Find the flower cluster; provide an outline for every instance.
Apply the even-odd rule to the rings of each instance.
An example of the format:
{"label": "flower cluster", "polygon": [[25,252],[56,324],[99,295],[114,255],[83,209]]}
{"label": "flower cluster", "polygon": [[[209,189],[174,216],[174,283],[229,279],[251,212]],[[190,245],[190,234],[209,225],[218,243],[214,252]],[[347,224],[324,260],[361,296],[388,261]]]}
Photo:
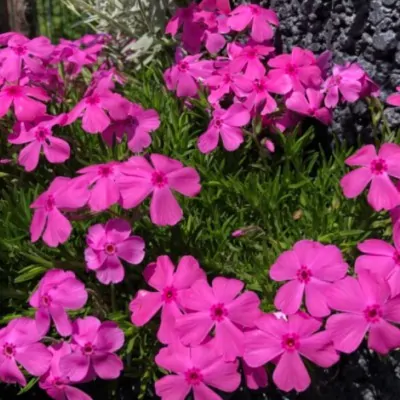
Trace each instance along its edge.
{"label": "flower cluster", "polygon": [[206,154],[216,149],[220,137],[226,151],[235,151],[244,140],[244,127],[251,121],[260,121],[265,130],[260,137],[268,150],[274,152],[274,142],[269,138],[271,133],[284,132],[298,123],[305,117],[311,117],[326,125],[331,124],[333,111],[340,103],[353,102],[368,96],[378,96],[378,88],[363,69],[356,62],[343,65],[332,65],[330,51],[317,56],[309,50],[296,47],[288,54],[277,54],[273,45],[274,29],[280,24],[275,12],[254,4],[245,4],[231,10],[227,1],[204,1],[199,4],[179,9],[167,26],[166,33],[178,37],[182,47],[176,51],[176,64],[164,72],[165,81],[169,90],[175,91],[178,97],[197,97],[202,90],[206,93],[212,118],[208,128],[198,139],[198,149]]}
{"label": "flower cluster", "polygon": [[[17,383],[25,387],[27,379],[18,367],[17,363],[21,365],[28,373],[39,378],[39,385],[53,399],[75,399],[90,400],[91,398],[73,385],[82,382],[88,382],[98,377],[102,379],[114,379],[119,376],[123,368],[122,360],[114,353],[124,345],[124,332],[113,322],[109,321],[101,323],[96,317],[89,316],[71,321],[66,310],[78,310],[85,306],[88,296],[84,283],[78,280],[73,272],[54,269],[47,272],[39,283],[38,287],[32,294],[29,300],[30,305],[36,309],[35,319],[25,318],[18,318],[13,320],[4,328],[0,330],[0,380],[7,383]],[[47,347],[43,342],[50,340],[44,336],[50,331],[51,320],[53,319],[56,331],[65,339],[59,340],[52,338],[53,343]]]}

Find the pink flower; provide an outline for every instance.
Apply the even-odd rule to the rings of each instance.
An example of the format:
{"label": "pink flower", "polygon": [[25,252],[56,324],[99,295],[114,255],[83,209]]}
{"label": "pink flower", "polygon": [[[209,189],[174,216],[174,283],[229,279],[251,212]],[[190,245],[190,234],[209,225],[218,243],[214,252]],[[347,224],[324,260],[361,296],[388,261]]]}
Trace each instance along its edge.
{"label": "pink flower", "polygon": [[204,79],[211,75],[212,71],[212,61],[200,61],[201,54],[190,56],[181,59],[178,63],[167,70],[164,75],[167,86],[169,90],[176,90],[177,97],[195,97],[199,88],[198,83],[200,79]]}
{"label": "pink flower", "polygon": [[321,122],[326,125],[330,124],[332,120],[332,116],[331,111],[323,106],[323,101],[324,95],[320,91],[312,89],[306,89],[305,94],[301,92],[293,92],[291,96],[287,99],[285,104],[287,108],[300,114],[318,119]]}
{"label": "pink flower", "polygon": [[150,204],[150,215],[153,223],[160,226],[173,225],[177,224],[183,217],[183,213],[178,203],[174,197],[171,189],[185,196],[192,197],[196,196],[201,191],[200,178],[196,170],[190,167],[184,167],[181,162],[159,154],[153,154],[150,156],[151,164],[143,157],[137,156],[132,157],[120,167],[123,175],[119,178],[118,182],[122,198],[122,203],[124,208],[132,208],[137,206],[145,200],[148,196],[152,194],[152,198]]}
{"label": "pink flower", "polygon": [[120,219],[113,219],[108,221],[105,225],[97,224],[89,228],[88,234],[86,239],[88,247],[85,251],[85,258],[88,269],[95,271],[97,279],[103,284],[118,283],[122,282],[125,275],[125,271],[120,259],[123,259],[131,264],[138,265],[143,259],[145,254],[144,250],[145,244],[142,238],[138,236],[131,236],[131,229],[130,225],[127,221]]}
{"label": "pink flower", "polygon": [[66,377],[64,377],[60,369],[60,361],[63,357],[71,354],[72,350],[70,344],[65,342],[62,342],[51,345],[48,349],[52,355],[51,363],[49,369],[45,374],[41,376],[39,383],[40,388],[46,391],[47,395],[54,400],[92,400],[92,398],[79,389],[72,386],[70,380]]}
{"label": "pink flower", "polygon": [[327,322],[327,330],[331,333],[335,348],[340,351],[350,353],[356,350],[368,331],[368,347],[380,353],[385,354],[391,350],[400,346],[400,329],[388,322],[400,323],[400,297],[390,299],[390,288],[386,282],[374,277],[369,271],[360,271],[357,278],[348,277],[335,283],[331,288],[328,297],[330,307],[341,312],[330,317]]}
{"label": "pink flower", "polygon": [[83,307],[86,303],[88,295],[84,284],[76,278],[74,273],[70,271],[65,271],[56,269],[52,269],[45,274],[39,283],[38,287],[32,294],[29,300],[29,304],[33,307],[37,309],[35,316],[36,323],[39,334],[46,335],[50,328],[51,317],[54,321],[58,333],[62,336],[69,336],[72,331],[72,326],[66,310],[77,310]]}
{"label": "pink flower", "polygon": [[247,28],[251,24],[251,33],[250,35],[253,40],[260,43],[272,39],[274,34],[271,25],[275,26],[279,26],[279,21],[275,12],[257,5],[250,5],[246,4],[244,5],[240,5],[231,12],[228,23],[231,29],[240,32]]}
{"label": "pink flower", "polygon": [[[272,80],[267,77],[269,76],[264,76],[264,73],[259,70],[254,72],[250,75],[252,80],[252,86],[251,90],[246,92],[247,88],[247,84],[246,80],[244,81],[245,85],[240,97],[246,98],[244,104],[248,109],[261,114],[261,115],[270,114],[277,110],[277,103],[270,93],[281,94],[287,94],[291,89],[290,79],[284,75],[279,79]],[[237,79],[237,85],[240,90],[241,89],[242,79]]]}
{"label": "pink flower", "polygon": [[42,60],[47,59],[50,57],[53,51],[53,47],[48,38],[42,36],[30,40],[21,35],[13,35],[8,41],[7,48],[0,50],[0,75],[10,82],[15,82],[21,77],[22,69],[26,67],[33,72],[39,72],[44,68],[43,65]]}
{"label": "pink flower", "polygon": [[47,191],[44,192],[29,206],[35,210],[30,227],[31,241],[36,242],[43,234],[43,240],[49,247],[56,247],[60,244],[68,240],[72,230],[71,222],[62,214],[60,210],[65,209],[76,209],[85,205],[87,201],[88,196],[84,190],[74,190],[68,191],[67,188],[72,185],[73,181],[69,178],[57,177],[52,182]]}
{"label": "pink flower", "polygon": [[192,311],[176,319],[176,327],[182,343],[188,345],[197,345],[203,342],[209,333],[215,329],[215,336],[216,346],[227,361],[232,361],[244,354],[244,334],[240,327],[253,327],[255,319],[260,315],[259,305],[260,301],[255,293],[248,291],[240,294],[244,286],[243,282],[235,279],[229,279],[218,277],[213,280],[211,288],[206,281],[198,281],[182,296],[181,303],[186,309]]}
{"label": "pink flower", "polygon": [[327,291],[331,283],[343,278],[348,270],[348,266],[344,261],[340,251],[336,246],[330,245],[325,246],[317,242],[306,240],[301,240],[294,245],[293,249],[282,253],[270,270],[270,278],[276,281],[290,281],[279,289],[275,298],[275,306],[286,314],[295,314],[300,308],[304,292],[305,294],[305,302],[308,312],[315,317],[322,317],[331,314],[328,305]]}
{"label": "pink flower", "polygon": [[79,382],[85,379],[88,375],[95,374],[100,378],[106,380],[118,378],[123,368],[123,364],[120,358],[114,353],[120,349],[124,343],[124,333],[115,322],[107,321],[102,323],[95,317],[89,316],[84,318],[79,318],[73,323],[72,346],[73,352],[61,358],[60,363],[60,370],[63,376],[67,378],[72,382]]}
{"label": "pink flower", "polygon": [[390,288],[392,298],[400,294],[400,238],[398,229],[394,229],[393,232],[394,246],[382,240],[370,239],[363,242],[358,245],[359,250],[365,254],[356,258],[355,269],[356,273],[359,273],[363,271],[368,271],[377,276],[378,278],[386,280]]}
{"label": "pink flower", "polygon": [[245,75],[252,79],[254,75],[260,76],[265,74],[265,68],[262,63],[261,60],[274,51],[274,47],[269,47],[256,44],[251,44],[243,46],[239,45],[234,42],[229,44],[227,49],[229,57],[231,61],[229,65],[231,72],[236,73],[244,71]]}
{"label": "pink flower", "polygon": [[156,364],[166,370],[173,372],[174,374],[163,377],[155,383],[156,394],[163,400],[173,400],[184,399],[193,391],[194,400],[221,400],[221,397],[209,388],[209,386],[225,392],[234,392],[240,386],[240,375],[237,371],[238,363],[234,362],[229,363],[225,362],[215,349],[215,344],[211,341],[207,343],[194,348],[185,347],[178,342],[165,348],[161,349],[156,358]]}
{"label": "pink flower", "polygon": [[314,54],[310,51],[296,47],[294,47],[291,54],[285,54],[279,55],[269,60],[268,65],[272,68],[267,75],[273,80],[280,78],[284,75],[288,76],[290,78],[292,85],[292,90],[303,92],[307,88],[319,89],[320,85],[322,81],[321,76],[321,71],[317,64]]}
{"label": "pink flower", "polygon": [[146,282],[158,292],[152,292],[140,290],[131,302],[129,307],[132,313],[131,319],[133,324],[137,326],[142,326],[149,322],[152,317],[161,309],[161,323],[157,335],[159,341],[165,344],[172,343],[177,337],[175,329],[175,322],[176,318],[182,315],[182,311],[181,298],[185,290],[189,288],[198,280],[206,280],[205,273],[200,267],[196,259],[190,256],[184,256],[181,259],[175,272],[174,266],[168,256],[159,256],[154,270]]}
{"label": "pink flower", "polygon": [[396,89],[398,93],[395,93],[389,96],[388,95],[387,101],[386,99],[387,104],[392,105],[398,107],[400,107],[400,87],[399,85]]}
{"label": "pink flower", "polygon": [[326,92],[325,103],[326,107],[333,108],[339,103],[339,95],[340,93],[345,101],[352,102],[357,101],[360,97],[360,93],[362,88],[361,79],[365,73],[357,64],[349,64],[345,66],[334,65],[332,73],[332,76],[325,81],[323,86]]}
{"label": "pink flower", "polygon": [[18,161],[20,165],[24,166],[25,170],[29,172],[34,170],[37,166],[39,162],[39,157],[42,149],[47,160],[52,163],[62,163],[70,157],[70,147],[67,142],[59,138],[53,136],[52,128],[56,125],[62,125],[66,122],[67,118],[66,114],[62,114],[56,117],[48,116],[44,117],[38,123],[33,126],[28,126],[22,122],[20,125],[20,133],[15,137],[11,137],[7,140],[13,144],[24,144],[28,143],[21,151],[19,155]]}
{"label": "pink flower", "polygon": [[38,343],[42,336],[37,332],[35,320],[27,318],[18,318],[13,320],[4,328],[0,330],[0,381],[7,383],[17,383],[22,386],[26,386],[26,380],[22,372],[18,367],[17,362],[33,376],[39,376],[45,373],[49,367],[51,359],[51,354],[42,343]]}
{"label": "pink flower", "polygon": [[242,93],[248,93],[252,90],[253,86],[251,80],[247,78],[240,73],[232,73],[229,67],[225,67],[218,70],[212,75],[205,80],[206,85],[210,88],[210,94],[208,100],[212,105],[216,104],[219,100],[232,91],[239,97]]}
{"label": "pink flower", "polygon": [[90,191],[90,196],[88,202],[90,209],[94,211],[103,211],[120,201],[120,191],[118,185],[118,180],[120,176],[120,164],[113,161],[105,164],[92,165],[78,170],[78,173],[82,175],[74,179],[76,181],[87,187]]}
{"label": "pink flower", "polygon": [[299,392],[306,390],[312,381],[302,360],[302,356],[322,367],[327,368],[339,361],[339,356],[331,344],[330,334],[326,331],[316,333],[321,327],[322,323],[315,319],[309,317],[305,314],[295,314],[288,317],[288,321],[278,319],[269,313],[256,320],[256,324],[259,330],[254,330],[246,333],[246,344],[244,356],[244,361],[253,368],[258,367],[278,358],[277,364],[273,374],[273,380],[279,389],[289,392],[293,389]]}
{"label": "pink flower", "polygon": [[32,121],[42,116],[46,113],[46,106],[38,100],[44,101],[48,101],[49,98],[43,89],[37,87],[15,84],[17,85],[6,85],[1,88],[0,95],[0,119],[9,111],[9,109],[13,106],[16,117],[18,121]]}
{"label": "pink flower", "polygon": [[129,149],[133,152],[140,152],[149,147],[152,141],[149,133],[159,128],[160,124],[159,114],[154,109],[144,110],[140,105],[131,103],[129,108],[127,120],[117,121],[111,124],[106,130],[102,132],[102,137],[109,146],[113,146],[114,136],[119,143],[122,141],[125,132],[127,136],[128,144]]}
{"label": "pink flower", "polygon": [[231,236],[235,238],[244,236],[245,235],[245,231],[243,229],[239,229],[232,232]]}
{"label": "pink flower", "polygon": [[105,89],[98,89],[93,91],[90,95],[82,99],[69,113],[68,124],[72,123],[82,116],[82,126],[85,131],[92,134],[101,133],[109,126],[112,120],[124,120],[127,116],[127,101],[121,96]]}
{"label": "pink flower", "polygon": [[341,180],[341,184],[344,194],[348,198],[356,198],[367,186],[371,181],[371,186],[368,195],[368,202],[375,211],[386,210],[392,209],[400,204],[400,193],[389,177],[400,178],[400,146],[393,143],[386,143],[381,146],[377,155],[374,145],[368,145],[364,146],[353,155],[346,159],[346,164],[350,166],[358,166],[362,167],[347,173]]}
{"label": "pink flower", "polygon": [[201,135],[198,141],[198,148],[203,153],[209,153],[217,147],[220,136],[224,147],[227,151],[233,151],[237,149],[244,140],[243,136],[243,132],[241,128],[249,123],[251,117],[247,108],[240,104],[234,104],[226,110],[220,109],[213,110],[213,118],[208,127],[207,131]]}

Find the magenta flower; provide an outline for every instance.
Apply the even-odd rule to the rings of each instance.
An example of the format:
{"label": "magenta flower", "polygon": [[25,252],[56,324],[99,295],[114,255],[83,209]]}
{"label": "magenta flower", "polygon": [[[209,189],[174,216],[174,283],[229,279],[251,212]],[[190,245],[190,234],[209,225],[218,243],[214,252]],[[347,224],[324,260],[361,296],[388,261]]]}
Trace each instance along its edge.
{"label": "magenta flower", "polygon": [[114,353],[120,349],[124,343],[124,333],[115,322],[107,321],[102,323],[95,317],[90,316],[83,318],[78,318],[73,324],[72,342],[71,343],[73,352],[61,358],[60,363],[60,370],[63,376],[67,378],[72,382],[80,382],[93,373],[102,379],[108,380],[118,378],[123,368],[123,364],[120,358]]}
{"label": "magenta flower", "polygon": [[391,350],[400,346],[400,329],[389,323],[400,323],[400,297],[390,298],[390,288],[386,282],[375,277],[369,271],[360,271],[357,278],[348,277],[335,283],[331,288],[328,295],[329,306],[333,309],[341,312],[331,316],[327,321],[327,330],[331,333],[335,348],[345,353],[350,353],[356,350],[365,336],[369,331],[368,340],[368,347],[380,353],[385,354]]}
{"label": "magenta flower", "polygon": [[211,288],[206,281],[198,281],[182,296],[181,303],[187,310],[192,311],[176,319],[176,328],[183,344],[190,345],[198,345],[204,341],[209,333],[215,329],[215,336],[216,346],[227,361],[232,361],[244,354],[244,334],[241,327],[253,327],[255,319],[260,315],[259,305],[260,301],[255,293],[248,291],[240,294],[245,284],[238,280],[219,277],[213,280]]}
{"label": "magenta flower", "polygon": [[42,336],[37,332],[35,320],[27,318],[18,318],[13,320],[4,328],[0,330],[0,381],[7,383],[17,383],[22,386],[26,386],[26,379],[22,372],[18,367],[17,363],[27,370],[29,374],[36,376],[40,376],[48,370],[51,359],[51,354],[43,344],[38,342]]}
{"label": "magenta flower", "polygon": [[190,167],[185,167],[178,161],[159,154],[153,154],[150,156],[151,164],[143,157],[137,156],[131,157],[126,163],[122,164],[120,168],[123,175],[119,178],[118,182],[122,198],[122,203],[124,208],[132,208],[137,206],[152,193],[152,198],[150,204],[150,215],[153,223],[161,226],[177,224],[183,218],[183,212],[173,194],[171,189],[185,196],[192,197],[196,196],[201,191],[200,178],[196,170]]}
{"label": "magenta flower", "polygon": [[227,49],[229,57],[231,61],[229,67],[232,73],[238,73],[243,71],[247,77],[252,78],[256,75],[265,75],[265,68],[261,61],[264,58],[275,50],[274,47],[270,47],[254,44],[244,45],[246,46],[239,45],[234,42],[229,44]]}
{"label": "magenta flower", "polygon": [[103,211],[120,201],[120,191],[118,185],[118,180],[120,176],[120,163],[112,161],[108,163],[92,165],[78,170],[78,173],[82,175],[74,179],[74,180],[87,187],[90,191],[90,196],[88,202],[89,207],[93,211]]}
{"label": "magenta flower", "polygon": [[204,60],[200,62],[201,54],[196,55],[190,56],[181,59],[178,63],[167,70],[164,75],[167,86],[169,90],[176,90],[177,97],[192,97],[196,96],[199,89],[198,81],[206,78],[211,75],[213,66],[211,61]]}
{"label": "magenta flower", "polygon": [[289,281],[278,290],[274,303],[277,308],[287,314],[295,314],[300,308],[305,293],[305,302],[308,312],[315,317],[322,317],[331,314],[328,305],[327,291],[331,283],[343,278],[348,270],[348,266],[344,261],[340,251],[336,246],[330,245],[325,246],[319,243],[308,240],[301,240],[294,245],[293,249],[282,253],[270,270],[270,278],[276,281]]}
{"label": "magenta flower", "polygon": [[258,367],[278,358],[277,364],[273,374],[273,380],[279,389],[289,392],[294,389],[299,392],[306,390],[311,382],[308,372],[302,360],[302,356],[322,367],[327,368],[339,361],[339,356],[332,345],[329,331],[317,332],[321,327],[321,322],[304,314],[295,314],[288,317],[288,321],[278,319],[271,314],[267,314],[257,320],[256,324],[259,330],[254,330],[246,333],[246,345],[243,359],[250,367]]}
{"label": "magenta flower", "polygon": [[127,101],[121,96],[105,89],[96,89],[88,96],[83,98],[69,113],[68,123],[72,123],[82,116],[82,126],[85,131],[92,134],[101,133],[109,126],[112,120],[124,120],[127,116]]}
{"label": "magenta flower", "polygon": [[0,95],[0,118],[2,118],[9,110],[13,105],[14,112],[18,121],[32,121],[43,116],[46,112],[46,106],[38,100],[45,101],[50,100],[46,93],[42,88],[23,85],[6,85],[1,88]]}
{"label": "magenta flower", "polygon": [[333,108],[339,103],[339,94],[348,102],[356,102],[360,97],[360,93],[362,88],[361,81],[365,73],[357,64],[348,64],[350,65],[343,66],[335,65],[333,68],[332,75],[325,81],[323,86],[326,92],[325,103],[326,107]]}
{"label": "magenta flower", "polygon": [[247,28],[251,24],[251,31],[250,35],[253,40],[260,43],[272,39],[274,34],[273,31],[272,26],[279,26],[279,21],[275,12],[273,11],[254,4],[245,4],[239,6],[232,11],[228,21],[230,28],[235,31],[240,32]]}
{"label": "magenta flower", "polygon": [[355,268],[356,273],[359,273],[363,271],[368,271],[382,279],[386,280],[390,288],[392,298],[400,294],[400,238],[398,229],[393,229],[394,246],[382,240],[370,239],[358,244],[358,248],[363,254],[356,259]]}
{"label": "magenta flower", "polygon": [[244,97],[245,99],[244,104],[248,109],[253,111],[262,115],[271,114],[277,110],[277,103],[270,93],[281,94],[287,94],[291,89],[290,79],[284,75],[280,78],[273,80],[270,79],[259,70],[251,74],[252,83],[252,87],[250,91],[247,91],[247,78],[242,79],[238,78],[237,85],[242,90],[242,81],[244,81],[244,89],[239,97]]}
{"label": "magenta flower", "polygon": [[121,142],[125,133],[126,133],[127,137],[128,146],[131,151],[136,153],[141,152],[146,148],[149,147],[152,141],[149,133],[158,129],[160,125],[160,121],[158,113],[154,109],[144,110],[140,105],[131,103],[129,108],[127,120],[113,122],[106,130],[102,132],[102,137],[109,146],[113,145],[114,136],[118,142]]}
{"label": "magenta flower", "polygon": [[51,247],[56,247],[60,244],[68,240],[72,230],[71,222],[62,214],[60,210],[65,209],[76,209],[82,207],[86,204],[89,195],[82,189],[71,187],[73,182],[70,178],[57,177],[52,182],[47,191],[44,192],[29,206],[35,210],[30,227],[31,241],[36,242],[42,236],[45,243]]}
{"label": "magenta flower", "polygon": [[48,59],[51,55],[54,49],[49,39],[42,36],[30,40],[21,35],[12,35],[7,44],[8,47],[0,50],[0,75],[10,82],[18,81],[21,76],[24,66],[34,73],[40,72],[44,68],[42,60]]}
{"label": "magenta flower", "polygon": [[157,292],[152,292],[140,290],[131,302],[129,307],[132,315],[131,319],[133,324],[137,326],[142,326],[149,322],[161,308],[161,323],[157,335],[159,341],[165,344],[172,343],[177,337],[175,329],[175,322],[176,318],[182,315],[182,311],[181,298],[185,290],[189,288],[198,280],[206,280],[205,273],[200,267],[196,259],[190,256],[186,256],[182,257],[177,267],[176,272],[173,264],[168,256],[159,256],[157,260],[154,270],[148,277],[147,282],[150,286],[157,290]]}
{"label": "magenta flower", "polygon": [[70,344],[65,342],[62,342],[51,345],[48,349],[52,355],[50,367],[46,373],[40,377],[39,385],[41,389],[45,390],[49,397],[55,400],[92,400],[92,398],[79,389],[72,386],[70,380],[61,373],[60,366],[60,361],[63,357],[71,354],[72,350]]}
{"label": "magenta flower", "polygon": [[55,117],[50,116],[46,116],[39,121],[35,126],[28,126],[24,123],[20,123],[20,131],[18,135],[14,137],[9,137],[8,141],[13,144],[24,144],[28,143],[21,151],[19,155],[18,161],[20,165],[24,166],[25,170],[29,172],[34,170],[37,166],[39,162],[39,157],[42,150],[47,160],[52,163],[62,163],[70,157],[70,147],[67,142],[59,138],[53,136],[52,128],[56,125],[62,125],[66,122],[67,118],[65,113]]}
{"label": "magenta flower", "polygon": [[346,164],[350,166],[358,166],[362,167],[347,173],[342,179],[340,183],[346,198],[355,198],[371,183],[370,189],[368,195],[368,202],[375,211],[386,210],[392,209],[400,204],[400,194],[395,185],[390,178],[391,176],[398,179],[400,178],[400,146],[393,143],[385,143],[381,147],[377,155],[374,145],[368,145],[364,146],[353,155],[345,160]]}
{"label": "magenta flower", "polygon": [[386,100],[387,104],[398,107],[400,107],[400,86],[398,86],[397,88],[396,86],[397,93],[395,93],[389,96],[388,97]]}
{"label": "magenta flower", "polygon": [[224,148],[228,151],[235,151],[244,141],[242,128],[249,123],[251,117],[247,108],[240,104],[234,104],[226,110],[220,109],[213,110],[213,118],[208,127],[207,131],[201,135],[198,141],[198,148],[203,153],[208,153],[214,150],[218,146],[219,137],[221,137]]}
{"label": "magenta flower", "polygon": [[[205,84],[210,88],[210,94],[208,98],[209,103],[213,105],[218,103],[218,101],[231,92],[232,92],[239,96],[243,93],[248,93],[252,90],[253,86],[251,80],[245,77],[240,73],[232,73],[229,67],[218,69],[216,73],[205,79]],[[238,83],[240,83],[240,89],[238,84]]]}
{"label": "magenta flower", "polygon": [[200,4],[199,3],[199,8],[209,11],[218,11],[222,13],[227,14],[231,11],[230,2],[229,0],[202,0]]}
{"label": "magenta flower", "polygon": [[304,92],[305,89],[310,88],[319,89],[322,81],[321,76],[321,71],[317,64],[314,54],[310,51],[296,47],[294,47],[291,54],[285,54],[279,55],[269,60],[268,65],[272,68],[267,75],[273,80],[280,78],[284,75],[288,76],[290,78],[292,85],[292,90],[297,91]]}
{"label": "magenta flower", "polygon": [[127,221],[120,219],[113,219],[108,221],[105,225],[97,224],[89,228],[88,234],[86,239],[88,247],[85,251],[85,258],[88,269],[95,271],[97,279],[102,283],[107,285],[111,283],[119,283],[123,281],[125,274],[125,270],[120,259],[135,265],[139,264],[143,259],[145,254],[144,250],[145,244],[142,238],[138,236],[131,236],[131,226]]}
{"label": "magenta flower", "polygon": [[185,399],[193,391],[194,400],[221,400],[221,397],[209,388],[209,386],[225,392],[234,392],[240,385],[240,375],[237,370],[238,368],[238,362],[225,362],[215,349],[215,344],[211,341],[194,348],[185,347],[178,342],[160,350],[155,360],[157,365],[166,370],[174,373],[158,380],[155,384],[156,394],[163,400],[172,400]]}
{"label": "magenta flower", "polygon": [[330,124],[332,120],[332,116],[331,111],[323,106],[323,101],[324,95],[320,91],[312,89],[306,89],[305,94],[301,92],[293,92],[290,97],[286,101],[286,107],[290,110],[294,111],[300,114],[318,119],[321,122],[326,125]]}
{"label": "magenta flower", "polygon": [[32,307],[37,309],[35,317],[37,328],[40,335],[46,335],[50,328],[51,317],[52,318],[58,333],[62,336],[69,336],[72,331],[72,326],[66,310],[77,310],[83,307],[86,303],[88,295],[84,284],[76,278],[74,273],[70,271],[65,271],[56,269],[52,269],[45,274],[39,283],[38,287],[32,294],[28,302]]}

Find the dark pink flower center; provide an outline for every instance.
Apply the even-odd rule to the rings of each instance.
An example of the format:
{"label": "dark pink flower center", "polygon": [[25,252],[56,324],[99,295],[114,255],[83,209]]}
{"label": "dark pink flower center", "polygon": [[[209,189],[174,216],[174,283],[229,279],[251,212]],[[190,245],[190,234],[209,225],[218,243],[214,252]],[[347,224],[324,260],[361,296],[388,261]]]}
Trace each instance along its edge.
{"label": "dark pink flower center", "polygon": [[35,134],[37,140],[41,142],[45,141],[47,137],[51,135],[51,134],[50,130],[44,127],[38,127]]}
{"label": "dark pink flower center", "polygon": [[158,171],[154,171],[152,175],[152,182],[153,186],[155,186],[159,188],[161,188],[168,184],[168,179],[164,172]]}
{"label": "dark pink flower center", "polygon": [[253,5],[249,5],[249,7],[253,15],[260,15],[261,13],[261,11],[259,7]]}
{"label": "dark pink flower center", "polygon": [[294,65],[290,63],[286,66],[285,70],[286,74],[291,75],[293,75],[297,73],[297,67]]}
{"label": "dark pink flower center", "polygon": [[400,265],[400,253],[397,251],[395,251],[393,255],[393,259],[396,264],[399,265]]}
{"label": "dark pink flower center", "polygon": [[300,266],[302,267],[298,269],[297,273],[297,277],[299,281],[303,283],[307,283],[309,282],[312,275],[312,273],[310,269],[306,266]]}
{"label": "dark pink flower center", "polygon": [[224,74],[223,79],[222,79],[224,84],[228,84],[231,83],[232,80],[230,75],[228,74]]}
{"label": "dark pink flower center", "polygon": [[251,48],[252,49],[248,49],[246,53],[247,53],[247,57],[253,59],[257,57],[258,56],[258,52],[257,49]]}
{"label": "dark pink flower center", "polygon": [[185,372],[185,378],[188,384],[196,386],[203,382],[203,377],[201,373],[200,369],[193,367]]}
{"label": "dark pink flower center", "polygon": [[265,81],[263,80],[256,79],[254,82],[254,89],[258,92],[264,92],[266,89]]}
{"label": "dark pink flower center", "polygon": [[219,128],[221,127],[223,123],[221,119],[220,118],[216,118],[214,121],[214,125]]}
{"label": "dark pink flower center", "polygon": [[138,119],[135,117],[131,116],[129,119],[129,122],[132,128],[137,128],[139,124]]}
{"label": "dark pink flower center", "polygon": [[177,291],[173,286],[169,286],[164,288],[162,296],[162,300],[167,303],[170,303],[176,300],[177,296]]}
{"label": "dark pink flower center", "polygon": [[187,72],[189,70],[189,66],[188,62],[184,61],[180,61],[178,64],[178,67],[179,71],[183,72]]}
{"label": "dark pink flower center", "polygon": [[293,333],[294,334],[287,334],[282,336],[282,347],[287,351],[293,351],[298,349],[300,344],[299,341],[299,337],[298,335]]}
{"label": "dark pink flower center", "polygon": [[107,243],[105,246],[105,251],[107,255],[113,255],[115,254],[117,249],[116,248],[115,244],[111,243]]}
{"label": "dark pink flower center", "polygon": [[52,299],[51,298],[48,294],[44,294],[46,295],[41,296],[40,302],[41,300],[41,305],[45,306],[43,307],[48,307],[51,303]]}
{"label": "dark pink flower center", "polygon": [[339,75],[337,75],[332,77],[331,85],[333,86],[337,86],[341,83],[342,77]]}
{"label": "dark pink flower center", "polygon": [[371,323],[375,323],[379,321],[382,316],[382,311],[380,306],[376,304],[374,305],[368,306],[364,311],[364,315],[367,321]]}
{"label": "dark pink flower center", "polygon": [[88,356],[92,355],[94,351],[94,347],[92,343],[88,342],[82,347],[82,352],[83,354]]}
{"label": "dark pink flower center", "polygon": [[313,107],[309,107],[308,111],[310,116],[314,116],[316,114],[317,108]]}
{"label": "dark pink flower center", "polygon": [[3,353],[5,357],[10,358],[14,357],[15,353],[15,345],[14,345],[10,343],[5,343],[3,347]]}
{"label": "dark pink flower center", "polygon": [[26,46],[20,45],[14,47],[11,49],[15,52],[14,53],[20,56],[24,55],[25,53],[26,55],[27,50]]}
{"label": "dark pink flower center", "polygon": [[228,310],[225,307],[223,303],[218,303],[214,305],[213,305],[210,310],[211,315],[211,319],[218,322],[222,321],[228,314]]}
{"label": "dark pink flower center", "polygon": [[113,172],[113,168],[110,166],[100,166],[98,172],[98,174],[102,177],[109,177]]}
{"label": "dark pink flower center", "polygon": [[52,384],[58,388],[60,389],[64,387],[68,382],[68,381],[60,377],[54,377],[53,380]]}
{"label": "dark pink flower center", "polygon": [[99,96],[97,95],[94,95],[90,96],[85,100],[86,104],[91,105],[98,105],[100,102],[101,101]]}
{"label": "dark pink flower center", "polygon": [[49,212],[53,210],[55,206],[55,200],[52,194],[48,195],[47,199],[44,206],[45,210]]}
{"label": "dark pink flower center", "polygon": [[5,89],[6,94],[10,97],[16,98],[17,97],[21,97],[23,96],[23,92],[22,87],[18,86],[10,86],[6,88]]}
{"label": "dark pink flower center", "polygon": [[380,158],[372,161],[370,166],[371,168],[371,172],[376,175],[381,175],[385,173],[388,169],[388,167],[386,161]]}

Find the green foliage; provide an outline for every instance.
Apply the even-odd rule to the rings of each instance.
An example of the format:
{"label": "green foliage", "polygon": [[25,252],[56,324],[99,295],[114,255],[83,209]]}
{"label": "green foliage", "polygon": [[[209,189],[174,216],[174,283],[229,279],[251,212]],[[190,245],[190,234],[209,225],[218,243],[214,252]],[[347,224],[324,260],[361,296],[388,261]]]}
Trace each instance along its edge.
{"label": "green foliage", "polygon": [[[176,262],[183,255],[190,254],[199,259],[200,263],[211,277],[220,274],[239,278],[246,282],[248,289],[255,290],[261,297],[264,310],[273,310],[273,298],[278,286],[268,278],[269,268],[281,252],[288,249],[299,239],[306,238],[338,245],[351,266],[357,253],[356,244],[370,236],[390,240],[391,228],[388,213],[374,213],[364,199],[347,200],[343,196],[338,182],[347,170],[343,160],[354,150],[335,140],[328,151],[322,149],[321,135],[327,135],[317,127],[274,136],[278,150],[272,155],[260,145],[258,137],[251,134],[247,135],[245,144],[236,152],[230,153],[220,149],[205,157],[196,148],[196,140],[208,123],[204,100],[199,100],[190,109],[163,87],[161,64],[153,63],[151,68],[140,71],[134,78],[130,78],[124,89],[125,96],[159,112],[162,122],[160,129],[153,134],[153,142],[149,152],[162,153],[198,169],[202,180],[202,192],[195,199],[179,198],[184,211],[184,220],[175,227],[161,228],[153,225],[148,216],[148,203],[135,210],[125,211],[118,207],[97,215],[84,213],[73,219],[74,231],[68,243],[52,250],[41,243],[31,244],[29,237],[31,211],[29,206],[38,194],[44,190],[56,175],[74,176],[76,170],[86,165],[114,159],[125,160],[130,156],[126,143],[112,149],[106,147],[98,136],[85,134],[77,124],[65,128],[59,133],[73,145],[73,159],[62,165],[52,165],[42,162],[38,171],[28,174],[15,167],[5,167],[0,177],[0,304],[2,311],[0,323],[4,324],[19,315],[34,315],[27,305],[29,295],[48,268],[72,269],[86,284],[91,295],[86,308],[71,315],[75,317],[90,314],[116,321],[125,332],[126,342],[123,352],[126,376],[139,377],[141,381],[142,396],[160,373],[154,363],[154,355],[159,351],[155,335],[157,323],[153,322],[140,329],[130,325],[128,304],[139,288],[146,288],[142,275],[143,266],[166,253]],[[126,266],[126,280],[120,285],[108,287],[99,284],[92,273],[86,272],[84,262],[85,234],[89,226],[104,221],[117,215],[130,220],[135,233],[143,237],[147,244],[146,258],[140,266]],[[247,233],[239,238],[232,238],[231,233],[241,228]],[[13,151],[6,143],[3,135],[0,148],[9,153]],[[383,135],[398,141],[398,136],[384,128]],[[70,100],[73,104],[79,96],[75,88]]]}

